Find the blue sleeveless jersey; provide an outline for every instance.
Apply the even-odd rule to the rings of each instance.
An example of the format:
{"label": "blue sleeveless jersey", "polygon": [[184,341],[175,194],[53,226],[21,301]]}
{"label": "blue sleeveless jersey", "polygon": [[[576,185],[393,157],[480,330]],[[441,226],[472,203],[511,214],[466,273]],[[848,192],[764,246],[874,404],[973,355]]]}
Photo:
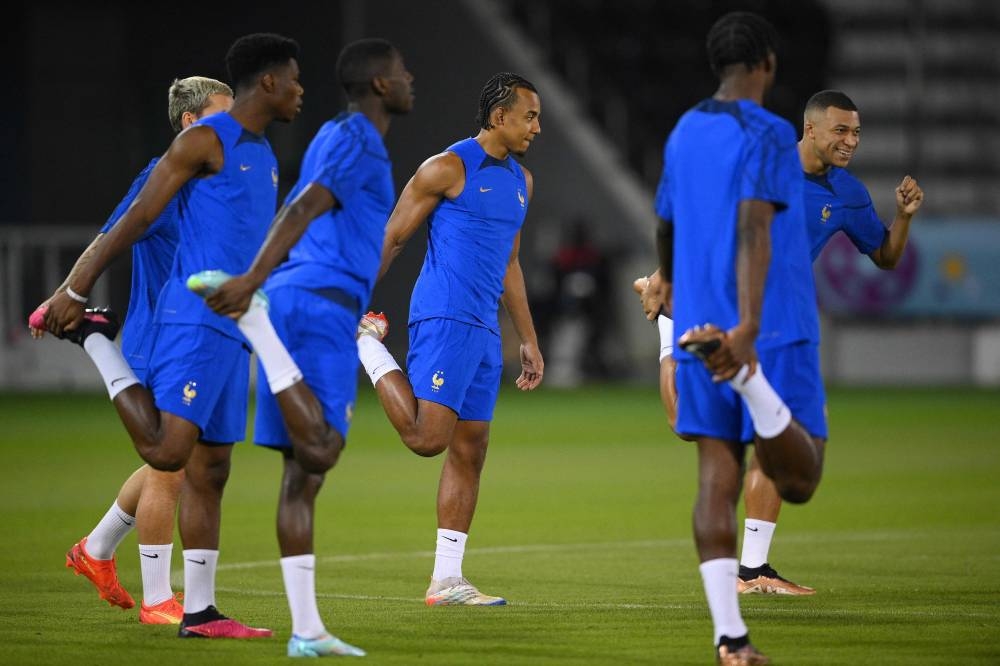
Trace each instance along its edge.
{"label": "blue sleeveless jersey", "polygon": [[[738,209],[741,201],[751,199],[772,202],[776,209],[771,225],[771,259],[766,279],[757,349],[765,349],[804,341],[819,342],[819,332],[815,293],[804,218],[803,179],[794,128],[786,121],[749,100],[721,102],[709,98],[685,113],[669,136],[664,151],[664,167],[656,198],[656,211],[661,218],[674,223],[673,307],[675,339],[692,327],[709,322],[727,330],[739,322],[736,270]],[[677,359],[691,357],[675,347]]]}
{"label": "blue sleeveless jersey", "polygon": [[515,237],[523,225],[528,203],[526,181],[520,165],[510,156],[501,161],[489,156],[473,137],[454,144],[447,149],[462,158],[465,171],[465,187],[454,200],[443,199],[428,218],[428,244],[426,257],[411,297],[410,324],[434,317],[451,319],[487,328],[499,334],[497,312],[505,275]]}
{"label": "blue sleeveless jersey", "polygon": [[223,149],[224,162],[220,172],[204,178],[193,178],[179,191],[179,244],[170,275],[157,306],[155,321],[159,323],[198,324],[208,326],[237,339],[243,339],[232,319],[214,314],[201,299],[186,288],[188,275],[204,270],[219,269],[232,274],[241,274],[247,270],[263,242],[274,214],[277,198],[278,176],[276,159],[266,137],[247,132],[229,113],[219,113],[200,120],[197,124],[211,127],[217,134]]}
{"label": "blue sleeveless jersey", "polygon": [[360,113],[344,113],[323,125],[311,143],[303,159],[299,180],[286,199],[286,204],[294,200],[306,186],[314,182],[330,191],[338,201],[335,207],[312,221],[302,237],[290,251],[288,261],[278,267],[267,282],[268,289],[289,285],[312,289],[335,287],[354,296],[360,308],[369,302],[380,264],[386,224],[393,207],[395,194],[390,161],[381,135],[367,117]]}
{"label": "blue sleeveless jersey", "polygon": [[[156,302],[169,275],[178,243],[178,197],[169,202],[160,215],[133,246],[131,288],[126,320],[122,329],[122,352],[130,366],[138,371],[148,367],[150,353],[154,339],[151,329]],[[121,216],[125,213],[142,188],[159,158],[154,158],[134,180],[128,192],[101,229],[101,233],[108,233]]]}
{"label": "blue sleeveless jersey", "polygon": [[878,216],[868,191],[862,183],[845,169],[833,166],[826,175],[805,174],[805,200],[806,220],[812,259],[816,259],[831,237],[838,231],[843,231],[861,253],[868,255],[880,247],[887,233],[887,229]]}

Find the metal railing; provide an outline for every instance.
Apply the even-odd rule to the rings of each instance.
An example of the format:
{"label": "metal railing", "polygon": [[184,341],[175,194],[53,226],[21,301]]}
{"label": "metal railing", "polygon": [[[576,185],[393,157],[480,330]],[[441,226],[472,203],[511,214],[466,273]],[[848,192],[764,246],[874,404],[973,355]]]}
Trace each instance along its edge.
{"label": "metal railing", "polygon": [[[10,226],[0,225],[0,331],[8,343],[18,337],[17,332],[24,332],[27,316],[35,306],[50,295],[62,282],[78,256],[89,244],[97,233],[94,229],[86,226],[54,225]],[[92,293],[93,303],[107,303],[110,297],[112,277],[104,276],[96,284]],[[127,279],[123,288],[129,288]]]}

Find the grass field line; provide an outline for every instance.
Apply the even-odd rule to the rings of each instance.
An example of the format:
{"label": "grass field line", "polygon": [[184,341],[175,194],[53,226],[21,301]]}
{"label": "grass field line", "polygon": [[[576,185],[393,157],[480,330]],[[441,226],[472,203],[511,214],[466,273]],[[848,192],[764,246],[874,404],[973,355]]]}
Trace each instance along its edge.
{"label": "grass field line", "polygon": [[[755,607],[746,611],[751,614],[761,613],[792,614],[802,617],[819,618],[829,617],[834,618],[879,616],[886,618],[958,618],[995,620],[998,614],[992,613],[953,609],[939,611],[913,610],[898,607],[877,609],[868,607],[856,610],[823,608],[815,610],[797,603],[791,607],[772,606],[767,608]],[[535,609],[572,610],[665,610],[698,611],[705,609],[705,602],[663,604],[596,602],[528,602],[516,601],[509,604],[513,607]],[[357,601],[399,602],[409,604],[424,604],[423,598],[370,595],[357,595],[316,592],[317,599],[331,599]],[[221,587],[217,587],[216,592],[246,596],[285,598],[285,591]]]}
{"label": "grass field line", "polygon": [[[669,539],[664,539],[554,544],[532,544],[470,548],[465,553],[476,555],[591,551],[654,548],[694,547],[690,536]],[[881,530],[849,533],[835,532],[817,532],[782,535],[781,540],[791,542],[852,542],[906,540],[926,537],[926,532],[922,530]],[[317,556],[317,563],[344,563],[391,559],[432,558],[435,552],[431,550],[378,552]],[[241,570],[277,566],[276,558],[259,561],[220,563],[217,570]]]}

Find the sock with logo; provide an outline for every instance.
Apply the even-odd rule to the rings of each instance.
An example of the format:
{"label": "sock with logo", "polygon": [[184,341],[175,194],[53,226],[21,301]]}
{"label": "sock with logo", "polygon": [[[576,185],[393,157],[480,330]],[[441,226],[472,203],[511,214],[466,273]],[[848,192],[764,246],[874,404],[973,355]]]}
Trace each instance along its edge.
{"label": "sock with logo", "polygon": [[121,542],[135,527],[135,517],[122,510],[115,501],[106,513],[88,536],[85,546],[85,551],[91,558],[99,560],[108,560],[112,558]]}
{"label": "sock with logo", "polygon": [[139,549],[143,590],[143,603],[147,606],[154,606],[173,597],[170,582],[171,561],[173,544],[138,545]]}
{"label": "sock with logo", "polygon": [[665,357],[672,356],[674,346],[673,335],[674,329],[673,320],[663,315],[657,316],[657,323],[660,339],[660,350],[659,361],[663,361]]}
{"label": "sock with logo", "polygon": [[357,345],[360,360],[372,382],[373,386],[386,374],[395,370],[402,370],[382,342],[370,335],[362,335],[357,338]]}
{"label": "sock with logo", "polygon": [[195,549],[184,549],[183,553],[184,563],[184,608],[185,616],[198,613],[215,604],[215,577],[219,553],[219,550]]}
{"label": "sock with logo", "polygon": [[292,631],[295,636],[308,639],[315,639],[327,633],[319,614],[315,593],[315,554],[304,554],[295,556],[284,557],[280,559],[286,593],[292,617]]}
{"label": "sock with logo", "polygon": [[140,382],[126,361],[117,345],[102,334],[95,333],[86,337],[82,347],[91,358],[98,370],[106,386],[109,396],[112,400],[123,390]]}
{"label": "sock with logo", "polygon": [[251,307],[237,320],[237,326],[250,343],[261,362],[272,394],[277,394],[302,380],[303,375],[277,334],[266,310],[261,307]]}
{"label": "sock with logo", "polygon": [[432,578],[438,581],[454,577],[462,577],[462,564],[466,542],[469,535],[461,532],[445,529],[438,529],[435,556],[435,563]]}
{"label": "sock with logo", "polygon": [[785,430],[791,422],[792,417],[789,409],[765,377],[759,363],[754,374],[748,378],[749,366],[744,366],[728,384],[741,396],[750,414],[756,434],[765,439],[772,439]]}
{"label": "sock with logo", "polygon": [[713,644],[718,645],[721,636],[741,637],[747,634],[747,628],[740,614],[737,590],[738,561],[734,558],[720,558],[702,562],[699,568],[703,581],[705,592],[713,622],[714,632]]}
{"label": "sock with logo", "polygon": [[744,539],[741,554],[740,564],[745,567],[752,568],[760,567],[768,561],[769,548],[776,527],[776,523],[760,520],[747,518],[745,522]]}

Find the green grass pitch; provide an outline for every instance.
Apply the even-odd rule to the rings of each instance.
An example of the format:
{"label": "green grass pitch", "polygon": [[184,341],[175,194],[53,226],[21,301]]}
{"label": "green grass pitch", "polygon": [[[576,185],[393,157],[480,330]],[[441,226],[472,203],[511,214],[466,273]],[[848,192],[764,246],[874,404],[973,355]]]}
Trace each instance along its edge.
{"label": "green grass pitch", "polygon": [[[691,537],[690,513],[695,487],[695,449],[670,436],[654,389],[613,388],[502,394],[464,571],[486,593],[506,595],[511,605],[501,608],[426,608],[421,601],[433,563],[435,491],[440,459],[419,459],[401,446],[364,384],[348,448],[320,496],[317,520],[317,587],[322,615],[333,633],[368,650],[370,664],[712,664],[711,629]],[[784,508],[770,559],[789,578],[818,588],[814,598],[742,598],[743,611],[755,643],[778,664],[1000,664],[1000,395],[995,390],[833,390],[829,397],[831,432],[824,482],[810,505]],[[166,664],[282,664],[291,622],[282,588],[273,523],[281,463],[274,453],[239,444],[225,501],[217,598],[221,610],[250,623],[275,629],[275,638],[256,641],[178,640],[175,628],[139,626],[135,610],[125,612],[102,603],[87,581],[64,568],[64,553],[106,511],[124,478],[140,463],[110,405],[100,396],[26,396],[0,395],[0,450],[4,467],[0,490],[0,664]],[[141,588],[135,537],[129,536],[118,553],[122,582],[139,600]],[[179,540],[174,555],[175,587],[181,586]]]}

